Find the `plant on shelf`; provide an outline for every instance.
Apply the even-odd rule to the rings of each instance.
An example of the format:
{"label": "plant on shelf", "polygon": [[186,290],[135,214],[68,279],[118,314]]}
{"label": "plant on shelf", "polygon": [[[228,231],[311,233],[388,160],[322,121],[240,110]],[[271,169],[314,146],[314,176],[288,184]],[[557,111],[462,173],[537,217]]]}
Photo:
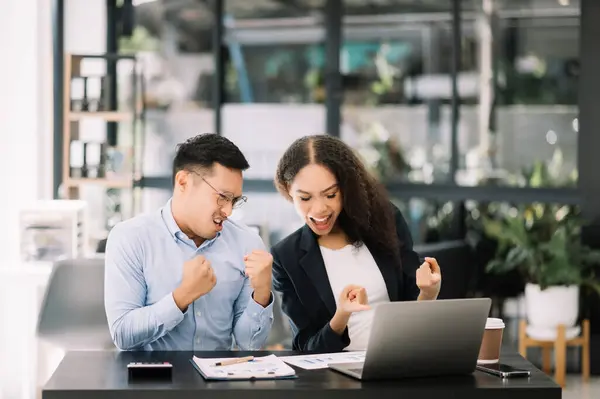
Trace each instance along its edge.
{"label": "plant on shelf", "polygon": [[373,122],[365,126],[359,134],[359,138],[358,153],[362,158],[366,166],[374,176],[384,183],[405,178],[410,170],[410,166],[405,160],[401,146],[398,142],[380,122]]}
{"label": "plant on shelf", "polygon": [[160,46],[160,40],[157,38],[152,36],[150,32],[143,26],[136,26],[131,36],[124,36],[119,39],[119,52],[122,54],[134,54],[140,52],[155,52],[159,50]]}
{"label": "plant on shelf", "polygon": [[600,251],[590,249],[581,243],[581,221],[577,211],[573,207],[548,204],[534,204],[512,207],[508,215],[501,218],[484,218],[483,223],[486,235],[497,240],[498,246],[496,257],[487,264],[486,271],[493,274],[503,274],[516,270],[525,280],[525,301],[528,321],[531,328],[543,335],[545,330],[554,330],[559,324],[563,324],[568,328],[574,328],[578,317],[580,287],[588,287],[600,294],[600,285],[594,274],[594,267],[600,264]]}
{"label": "plant on shelf", "polygon": [[530,168],[523,168],[521,174],[526,186],[533,187],[559,187],[564,188],[577,186],[577,170],[574,168],[569,171],[565,165],[562,151],[558,147],[554,152],[552,157],[548,162],[538,161],[534,162]]}

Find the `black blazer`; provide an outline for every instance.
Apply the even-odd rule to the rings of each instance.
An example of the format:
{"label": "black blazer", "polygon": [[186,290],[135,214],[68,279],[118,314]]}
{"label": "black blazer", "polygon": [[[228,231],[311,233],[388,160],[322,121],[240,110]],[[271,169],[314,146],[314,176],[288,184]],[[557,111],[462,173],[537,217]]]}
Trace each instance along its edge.
{"label": "black blazer", "polygon": [[[341,336],[332,330],[329,323],[336,311],[336,303],[316,237],[309,227],[305,225],[272,247],[273,263],[273,283],[275,290],[281,293],[282,309],[290,320],[293,333],[293,349],[299,351],[340,352],[351,343],[347,327]],[[421,263],[419,256],[413,250],[413,244],[409,229],[400,211],[394,206],[397,235],[401,245],[401,266],[389,255],[369,249],[382,274],[391,301],[416,300],[419,294],[415,276],[417,270]]]}

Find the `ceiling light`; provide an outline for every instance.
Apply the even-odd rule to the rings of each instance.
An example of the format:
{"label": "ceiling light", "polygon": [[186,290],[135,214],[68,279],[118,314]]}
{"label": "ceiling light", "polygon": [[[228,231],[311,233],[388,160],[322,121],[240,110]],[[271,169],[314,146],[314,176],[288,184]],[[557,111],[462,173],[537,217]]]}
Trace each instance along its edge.
{"label": "ceiling light", "polygon": [[553,130],[549,130],[546,135],[546,140],[548,143],[552,145],[556,144],[557,140],[557,134]]}

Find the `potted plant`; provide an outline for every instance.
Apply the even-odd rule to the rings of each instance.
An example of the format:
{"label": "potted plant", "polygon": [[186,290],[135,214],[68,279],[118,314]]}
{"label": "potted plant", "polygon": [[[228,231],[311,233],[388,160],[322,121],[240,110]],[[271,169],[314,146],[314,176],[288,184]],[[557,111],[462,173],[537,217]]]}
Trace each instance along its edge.
{"label": "potted plant", "polygon": [[502,274],[515,270],[525,279],[525,300],[527,316],[529,326],[542,334],[556,331],[556,327],[561,323],[568,328],[576,325],[579,311],[580,287],[590,287],[600,294],[600,285],[595,278],[593,267],[600,264],[600,252],[582,245],[580,237],[581,221],[572,207],[543,204],[535,204],[512,208],[506,217],[493,219],[489,218],[483,221],[486,235],[497,240],[498,244],[497,256],[487,264],[486,269],[489,273]]}

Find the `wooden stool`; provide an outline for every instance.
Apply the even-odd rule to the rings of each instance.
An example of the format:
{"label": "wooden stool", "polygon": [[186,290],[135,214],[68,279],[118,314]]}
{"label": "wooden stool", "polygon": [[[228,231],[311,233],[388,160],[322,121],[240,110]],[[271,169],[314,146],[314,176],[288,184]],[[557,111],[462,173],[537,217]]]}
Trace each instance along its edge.
{"label": "wooden stool", "polygon": [[554,348],[555,364],[555,369],[554,378],[556,383],[562,387],[565,387],[566,365],[566,350],[568,346],[577,346],[581,347],[581,367],[582,377],[584,381],[588,381],[590,376],[590,355],[589,351],[590,339],[590,331],[589,320],[585,319],[582,323],[582,331],[580,336],[566,340],[566,329],[564,325],[557,326],[557,335],[555,340],[541,340],[533,339],[528,336],[526,331],[527,325],[525,320],[521,320],[519,326],[519,352],[525,359],[527,356],[527,348],[532,347],[542,347],[542,370],[547,374],[551,374],[551,349]]}

